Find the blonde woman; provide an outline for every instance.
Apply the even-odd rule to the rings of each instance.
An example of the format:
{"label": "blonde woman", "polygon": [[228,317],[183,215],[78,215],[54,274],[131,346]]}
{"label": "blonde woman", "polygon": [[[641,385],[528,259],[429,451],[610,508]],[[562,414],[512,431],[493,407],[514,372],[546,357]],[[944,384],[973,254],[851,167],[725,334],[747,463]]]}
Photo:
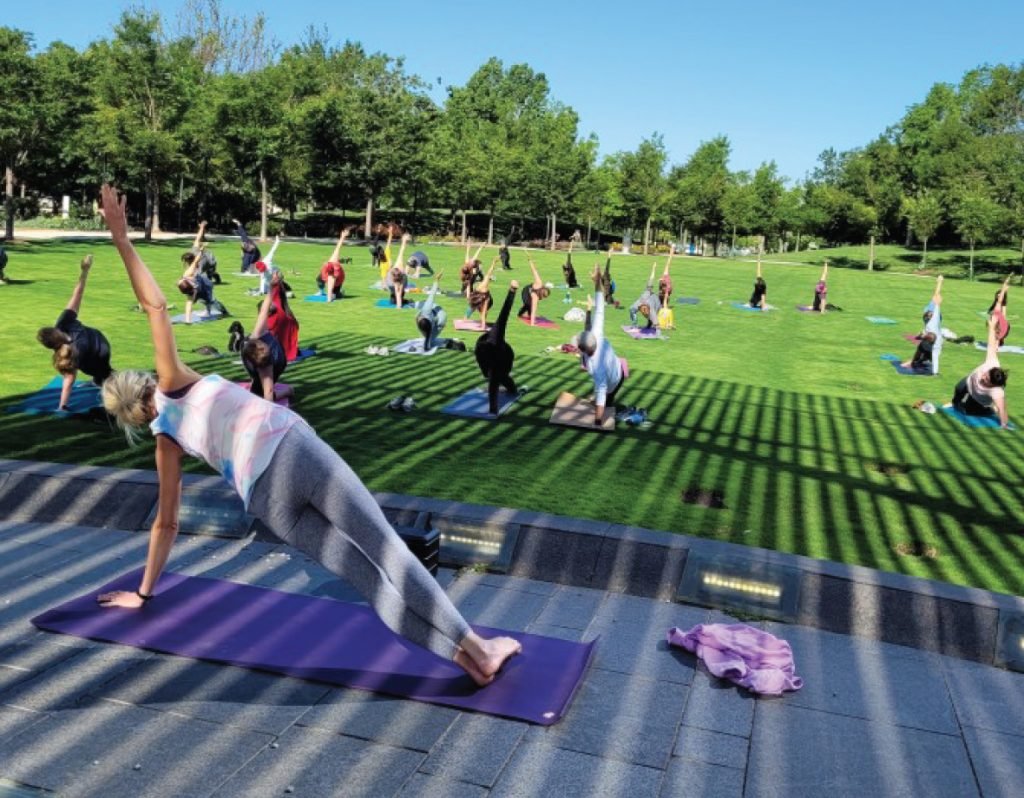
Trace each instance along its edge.
{"label": "blonde woman", "polygon": [[78,316],[88,276],[93,260],[92,255],[88,255],[81,261],[79,278],[68,304],[58,318],[54,326],[41,328],[37,334],[37,340],[46,347],[53,350],[53,364],[63,378],[58,410],[65,410],[70,399],[77,372],[81,371],[91,377],[96,385],[102,385],[112,372],[110,363],[111,351],[109,342],[100,330],[84,325],[78,320]]}
{"label": "blonde woman", "polygon": [[431,576],[399,538],[364,485],[338,455],[294,412],[265,400],[216,375],[201,376],[180,361],[163,293],[128,239],[124,201],[110,185],[102,188],[103,213],[140,305],[148,316],[155,349],[157,375],[134,371],[119,372],[103,386],[104,404],[131,440],[147,425],[155,436],[159,492],[157,516],[152,527],[145,571],[136,591],[114,591],[97,597],[102,606],[141,609],[151,600],[178,530],[182,466],[186,454],[201,458],[223,475],[238,491],[249,513],[260,519],[278,537],[310,555],[358,589],[382,619],[396,633],[461,667],[481,687],[491,682],[507,659],[521,651],[520,643],[509,637],[484,639],[472,630]]}

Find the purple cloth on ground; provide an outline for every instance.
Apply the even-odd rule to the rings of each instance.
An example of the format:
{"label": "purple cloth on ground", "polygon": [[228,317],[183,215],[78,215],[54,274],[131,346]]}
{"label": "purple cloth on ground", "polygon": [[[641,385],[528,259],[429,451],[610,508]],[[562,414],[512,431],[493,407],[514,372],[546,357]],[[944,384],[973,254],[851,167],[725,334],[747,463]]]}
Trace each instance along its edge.
{"label": "purple cloth on ground", "polygon": [[[534,327],[538,328],[553,329],[558,329],[558,325],[546,318],[538,315],[535,319]],[[521,316],[518,317],[520,321],[529,326],[529,316]]]}
{"label": "purple cloth on ground", "polygon": [[[403,640],[388,629],[369,608],[324,598],[289,593],[230,582],[168,572],[162,575],[151,600],[143,610],[99,607],[94,597],[104,591],[137,589],[143,570],[138,569],[32,619],[33,624],[43,630],[256,669],[547,725],[553,724],[564,715],[587,669],[596,641],[584,644],[517,632],[500,632],[523,642],[523,652],[509,660],[495,682],[479,689],[459,667]],[[498,630],[475,626],[479,632],[489,637]]]}
{"label": "purple cloth on ground", "polygon": [[781,695],[783,691],[801,689],[804,681],[796,675],[792,651],[789,643],[761,630],[742,624],[698,624],[686,633],[675,627],[669,630],[667,636],[668,643],[685,649],[702,659],[710,672],[717,677],[727,679],[755,693],[767,695]]}
{"label": "purple cloth on ground", "polygon": [[656,327],[649,327],[641,328],[631,325],[623,325],[621,329],[634,339],[660,339],[664,337],[660,334],[660,329]]}

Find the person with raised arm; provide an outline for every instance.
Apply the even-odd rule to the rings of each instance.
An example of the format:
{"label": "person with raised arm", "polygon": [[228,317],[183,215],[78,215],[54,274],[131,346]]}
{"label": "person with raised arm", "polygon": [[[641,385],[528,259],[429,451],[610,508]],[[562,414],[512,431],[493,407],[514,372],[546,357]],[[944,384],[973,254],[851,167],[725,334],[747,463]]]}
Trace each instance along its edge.
{"label": "person with raised arm", "polygon": [[490,684],[508,659],[521,651],[521,643],[509,637],[485,638],[473,631],[434,579],[393,530],[371,494],[347,464],[293,411],[262,399],[218,375],[202,376],[180,360],[164,294],[128,238],[124,201],[109,184],[102,189],[102,212],[138,301],[148,317],[155,350],[156,375],[138,371],[116,372],[103,386],[104,405],[132,441],[147,427],[155,437],[159,494],[145,566],[137,590],[105,592],[96,598],[102,606],[144,610],[149,601],[160,602],[159,580],[178,532],[182,485],[182,463],[186,454],[202,459],[227,479],[240,495],[247,511],[261,521],[273,534],[307,554],[360,591],[384,623],[397,634],[462,668],[478,686]]}
{"label": "person with raised arm", "polygon": [[250,336],[241,347],[241,357],[243,366],[251,378],[250,391],[270,401],[293,397],[293,391],[289,385],[279,389],[275,386],[288,365],[284,348],[269,329],[268,320],[274,300],[273,292],[268,292],[264,297],[256,323]]}
{"label": "person with raised arm", "polygon": [[575,270],[572,263],[572,249],[576,239],[570,239],[570,244],[567,253],[566,261],[562,267],[563,275],[566,282],[566,287],[570,289],[579,287]]}
{"label": "person with raised arm", "polygon": [[460,270],[460,275],[461,291],[468,301],[476,283],[483,279],[483,274],[481,268],[482,264],[479,257],[484,247],[483,243],[479,246],[474,255],[470,257],[470,248],[471,242],[467,241],[467,245],[464,262]]}
{"label": "person with raised arm", "polygon": [[988,337],[985,361],[956,384],[951,402],[945,407],[951,407],[968,416],[997,416],[1001,429],[1008,429],[1009,419],[1005,391],[1008,375],[1007,370],[1002,368],[998,356],[999,345],[998,328],[998,321],[993,315],[988,322]]}
{"label": "person with raised arm", "polygon": [[217,270],[217,261],[213,253],[206,249],[204,239],[207,222],[203,221],[200,225],[192,245],[181,257],[182,262],[187,270],[198,258],[198,271],[205,276],[214,284],[221,284],[222,280]]}
{"label": "person with raised arm", "polygon": [[997,321],[997,331],[999,346],[1002,346],[1009,334],[1011,328],[1006,313],[1008,288],[1011,277],[1008,275],[999,289],[996,293],[993,301],[988,310],[989,317],[996,317]]}
{"label": "person with raised arm", "polygon": [[252,240],[247,233],[246,229],[240,220],[236,219],[231,219],[236,228],[236,233],[240,238],[241,257],[240,272],[244,274],[251,273],[256,262],[261,261],[261,253],[255,241]]}
{"label": "person with raised arm", "polygon": [[603,294],[607,305],[613,305],[617,307],[618,304],[614,297],[616,288],[616,284],[611,275],[612,250],[610,246],[607,252],[606,262],[601,284]]}
{"label": "person with raised arm", "polygon": [[658,288],[658,298],[662,307],[669,307],[670,303],[670,298],[673,291],[673,286],[670,271],[673,255],[673,251],[671,248],[662,274],[659,279]]}
{"label": "person with raised arm", "polygon": [[522,289],[522,306],[516,315],[520,317],[528,317],[530,326],[535,325],[539,301],[547,298],[550,294],[550,288],[543,281],[540,276],[532,257],[528,256],[528,261],[533,277],[533,282]]}
{"label": "person with raised arm", "polygon": [[762,275],[761,257],[759,250],[757,264],[756,275],[752,294],[748,303],[749,307],[754,308],[758,308],[763,311],[767,309],[767,285]]}
{"label": "person with raised arm", "polygon": [[470,318],[473,312],[479,312],[481,329],[486,331],[487,314],[493,306],[493,299],[489,288],[499,256],[495,256],[478,286],[471,288],[468,298],[468,304],[466,318]]}
{"label": "person with raised arm", "polygon": [[225,306],[215,298],[213,284],[209,277],[201,271],[201,260],[197,257],[190,262],[177,284],[178,290],[186,297],[185,316],[185,324],[191,324],[193,308],[196,302],[203,302],[206,308],[206,315],[210,316],[214,309],[222,316],[230,315]]}
{"label": "person with raised arm", "polygon": [[934,375],[939,374],[939,361],[943,343],[941,307],[942,299],[941,291],[943,278],[940,274],[936,280],[934,291],[931,300],[926,307],[923,314],[924,328],[917,338],[919,342],[912,358],[900,364],[904,368],[909,368],[921,371],[929,371]]}
{"label": "person with raised arm", "polygon": [[815,287],[812,310],[821,313],[825,313],[827,309],[827,289],[828,261],[825,260],[820,278]]}
{"label": "person with raised arm", "polygon": [[582,366],[590,375],[594,384],[595,426],[603,425],[606,406],[614,403],[616,395],[621,388],[627,375],[626,369],[604,334],[605,310],[604,280],[599,267],[595,266],[591,276],[594,284],[595,293],[592,302],[593,310],[588,309],[586,325],[578,340]]}
{"label": "person with raised arm", "polygon": [[518,389],[511,375],[515,357],[514,351],[506,341],[507,322],[520,284],[512,279],[496,323],[478,338],[474,352],[478,364],[484,377],[488,380],[489,413],[497,416],[499,408],[498,397],[500,387],[504,387],[509,394],[518,394]]}
{"label": "person with raised arm", "polygon": [[632,326],[637,327],[638,313],[643,316],[646,322],[645,327],[649,330],[656,325],[661,304],[657,294],[654,289],[654,283],[656,271],[656,263],[652,265],[645,289],[641,295],[631,306],[629,312]]}
{"label": "person with raised arm", "polygon": [[388,274],[391,268],[391,253],[390,249],[393,236],[393,228],[391,224],[388,225],[386,243],[382,250],[379,244],[377,245],[378,249],[377,260],[380,276],[380,285],[382,289],[386,289],[387,285]]}
{"label": "person with raised arm", "polygon": [[424,302],[416,317],[416,326],[424,337],[424,351],[428,352],[438,346],[439,336],[446,324],[447,316],[446,312],[440,305],[436,304],[436,296],[443,271],[438,273],[431,287],[428,291]]}
{"label": "person with raised arm", "polygon": [[345,271],[340,261],[340,252],[350,232],[350,228],[346,227],[342,231],[331,255],[321,268],[316,281],[320,293],[326,295],[326,300],[329,304],[335,299],[341,298],[344,290]]}
{"label": "person with raised arm", "polygon": [[81,260],[79,277],[68,303],[57,319],[54,326],[41,328],[37,334],[37,341],[53,351],[52,363],[62,378],[62,387],[59,399],[58,410],[66,410],[78,371],[90,375],[95,385],[101,385],[113,372],[110,362],[111,350],[109,342],[100,330],[81,324],[78,316],[93,258],[91,254]]}

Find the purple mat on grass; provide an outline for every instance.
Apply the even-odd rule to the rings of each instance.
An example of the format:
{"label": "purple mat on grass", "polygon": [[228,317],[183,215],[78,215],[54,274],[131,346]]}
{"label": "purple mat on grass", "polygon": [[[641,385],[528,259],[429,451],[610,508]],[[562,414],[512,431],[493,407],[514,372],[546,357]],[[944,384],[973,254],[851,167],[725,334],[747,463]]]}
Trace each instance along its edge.
{"label": "purple mat on grass", "polygon": [[663,339],[659,328],[655,327],[649,327],[641,328],[631,325],[623,325],[622,330],[628,334],[631,338],[638,340],[657,339]]}
{"label": "purple mat on grass", "polygon": [[795,307],[798,311],[806,313],[812,313],[816,312],[813,307],[814,306],[809,306],[797,304]]}
{"label": "purple mat on grass", "polygon": [[[140,568],[32,619],[34,626],[49,631],[282,674],[547,725],[555,723],[564,715],[587,669],[596,641],[584,644],[517,632],[500,632],[522,641],[523,653],[509,660],[499,677],[487,688],[478,688],[458,667],[396,637],[369,608],[328,599],[288,593],[230,582],[168,572],[161,576],[153,599],[143,611],[100,608],[95,595],[112,590],[136,590],[142,573]],[[499,631],[475,626],[478,632],[489,636]]]}
{"label": "purple mat on grass", "polygon": [[[554,329],[558,329],[558,325],[545,317],[537,316],[535,319],[534,328]],[[529,318],[525,316],[518,317],[521,322],[529,326]]]}

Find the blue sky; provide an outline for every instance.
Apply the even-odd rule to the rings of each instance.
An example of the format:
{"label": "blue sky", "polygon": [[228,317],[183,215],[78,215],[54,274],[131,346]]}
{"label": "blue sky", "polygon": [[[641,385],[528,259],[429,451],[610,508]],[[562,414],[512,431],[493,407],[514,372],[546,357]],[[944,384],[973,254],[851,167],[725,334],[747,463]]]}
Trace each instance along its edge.
{"label": "blue sky", "polygon": [[[326,26],[332,39],[361,41],[367,49],[405,57],[408,70],[433,83],[435,99],[443,99],[442,85],[461,84],[491,55],[509,63],[524,62],[548,76],[553,96],[579,112],[582,133],[597,133],[603,154],[634,148],[645,135],[661,132],[673,163],[685,161],[701,141],[725,133],[732,143],[732,168],[751,169],[772,158],[786,177],[800,180],[813,167],[819,153],[826,148],[847,149],[865,144],[900,118],[908,106],[921,100],[935,81],[957,82],[966,70],[983,64],[1020,63],[1023,59],[1024,3],[1019,0],[981,0],[977,3],[911,0],[840,2],[721,0],[701,3],[655,0],[633,4],[595,0],[587,4],[516,0],[512,3],[397,1],[387,2],[222,0],[223,7],[234,13],[264,12],[276,38],[286,46],[299,40],[308,25]],[[182,3],[177,0],[152,0],[131,4],[118,0],[53,0],[45,5],[7,0],[0,23],[33,32],[40,47],[58,38],[78,47],[109,34],[124,7],[142,5],[174,20]]]}

